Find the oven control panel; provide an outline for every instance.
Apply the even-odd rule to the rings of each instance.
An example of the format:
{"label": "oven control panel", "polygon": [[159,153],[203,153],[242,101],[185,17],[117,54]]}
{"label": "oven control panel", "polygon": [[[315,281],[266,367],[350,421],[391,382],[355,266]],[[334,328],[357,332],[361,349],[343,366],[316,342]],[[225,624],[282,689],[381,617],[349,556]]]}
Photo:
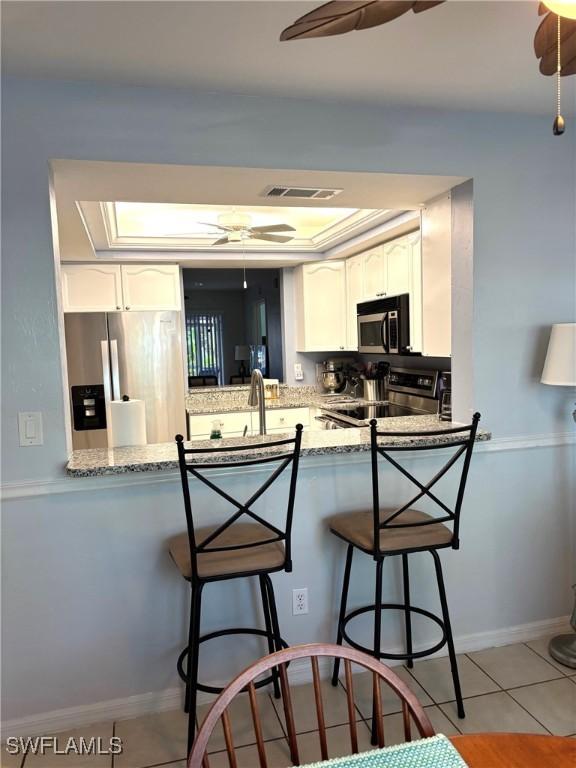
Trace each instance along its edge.
{"label": "oven control panel", "polygon": [[432,398],[437,397],[438,371],[418,371],[393,367],[390,370],[388,381],[390,390]]}

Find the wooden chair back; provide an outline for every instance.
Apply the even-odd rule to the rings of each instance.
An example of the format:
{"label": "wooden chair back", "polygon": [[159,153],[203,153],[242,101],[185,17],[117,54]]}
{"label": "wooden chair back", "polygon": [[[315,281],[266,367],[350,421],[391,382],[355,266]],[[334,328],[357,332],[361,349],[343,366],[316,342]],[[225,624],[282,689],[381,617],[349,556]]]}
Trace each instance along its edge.
{"label": "wooden chair back", "polygon": [[329,760],[319,664],[319,657],[339,658],[344,660],[345,680],[351,753],[358,753],[357,719],[355,709],[352,663],[372,673],[372,689],[373,709],[376,716],[376,730],[378,747],[385,746],[384,721],[381,694],[381,682],[387,685],[401,700],[405,741],[411,741],[411,721],[415,725],[419,738],[432,736],[435,732],[429,719],[413,693],[393,671],[369,655],[354,649],[331,644],[308,644],[288,648],[267,656],[257,661],[240,674],[222,691],[207,714],[199,730],[188,760],[187,768],[210,768],[207,750],[210,737],[217,723],[221,720],[230,768],[237,768],[238,762],[235,750],[228,707],[239,693],[247,690],[252,718],[260,768],[268,768],[263,731],[254,681],[269,670],[277,669],[279,673],[282,701],[292,766],[300,765],[297,736],[287,671],[288,662],[309,658],[311,665],[319,743],[322,760]]}

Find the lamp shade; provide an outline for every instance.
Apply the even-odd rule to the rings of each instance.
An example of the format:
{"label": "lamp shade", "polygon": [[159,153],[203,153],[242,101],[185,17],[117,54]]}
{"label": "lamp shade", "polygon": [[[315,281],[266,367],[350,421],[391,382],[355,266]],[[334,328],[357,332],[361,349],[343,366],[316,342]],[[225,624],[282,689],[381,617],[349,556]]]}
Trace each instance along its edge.
{"label": "lamp shade", "polygon": [[250,349],[248,345],[235,345],[235,361],[244,361],[249,360],[250,356]]}
{"label": "lamp shade", "polygon": [[541,379],[542,383],[551,385],[576,386],[576,323],[553,324],[550,337],[547,354]]}

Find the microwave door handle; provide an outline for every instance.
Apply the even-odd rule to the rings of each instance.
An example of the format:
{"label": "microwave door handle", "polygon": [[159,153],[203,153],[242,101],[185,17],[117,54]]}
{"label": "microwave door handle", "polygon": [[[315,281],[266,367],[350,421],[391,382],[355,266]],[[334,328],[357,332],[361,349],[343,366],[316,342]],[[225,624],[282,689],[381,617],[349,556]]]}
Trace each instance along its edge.
{"label": "microwave door handle", "polygon": [[388,314],[387,312],[383,314],[382,320],[381,329],[382,344],[384,353],[388,353],[388,341],[387,337],[388,321]]}

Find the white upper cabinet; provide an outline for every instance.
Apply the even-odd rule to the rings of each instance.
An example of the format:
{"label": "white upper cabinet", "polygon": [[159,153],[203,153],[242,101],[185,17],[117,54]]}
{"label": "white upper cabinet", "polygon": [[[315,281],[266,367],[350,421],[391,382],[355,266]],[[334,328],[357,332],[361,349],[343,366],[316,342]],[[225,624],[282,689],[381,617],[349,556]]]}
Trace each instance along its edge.
{"label": "white upper cabinet", "polygon": [[406,235],[384,244],[383,249],[386,261],[387,279],[387,296],[393,296],[408,293],[410,298],[410,344],[412,352],[422,352],[422,284],[421,263],[420,232]]}
{"label": "white upper cabinet", "polygon": [[363,275],[362,282],[362,300],[367,301],[385,296],[388,290],[387,285],[386,255],[382,246],[378,246],[361,254]]}
{"label": "white upper cabinet", "polygon": [[346,261],[347,321],[347,349],[352,350],[358,350],[357,308],[357,304],[364,300],[363,287],[363,254],[350,258]]}
{"label": "white upper cabinet", "polygon": [[452,256],[452,210],[451,195],[441,196],[428,204],[423,212],[422,249],[422,267],[423,355],[428,356],[447,357],[451,355],[451,306],[452,284],[451,266]]}
{"label": "white upper cabinet", "polygon": [[383,247],[386,261],[387,281],[387,295],[392,296],[410,292],[411,288],[411,273],[412,269],[410,248],[405,237],[386,243]]}
{"label": "white upper cabinet", "polygon": [[130,265],[121,265],[123,294],[125,310],[139,311],[144,310],[181,310],[181,296],[179,266],[175,265]]}
{"label": "white upper cabinet", "polygon": [[62,264],[61,269],[63,312],[84,312],[115,311],[123,309],[121,270],[120,265],[92,264],[81,265],[71,264]]}
{"label": "white upper cabinet", "polygon": [[347,349],[346,272],[346,263],[342,261],[327,261],[297,267],[295,271],[295,289],[297,328],[296,338],[297,352],[323,352],[343,350]]}
{"label": "white upper cabinet", "polygon": [[147,310],[181,310],[181,293],[179,267],[175,265],[151,265],[65,264],[61,266],[63,308],[64,312],[132,311]]}

